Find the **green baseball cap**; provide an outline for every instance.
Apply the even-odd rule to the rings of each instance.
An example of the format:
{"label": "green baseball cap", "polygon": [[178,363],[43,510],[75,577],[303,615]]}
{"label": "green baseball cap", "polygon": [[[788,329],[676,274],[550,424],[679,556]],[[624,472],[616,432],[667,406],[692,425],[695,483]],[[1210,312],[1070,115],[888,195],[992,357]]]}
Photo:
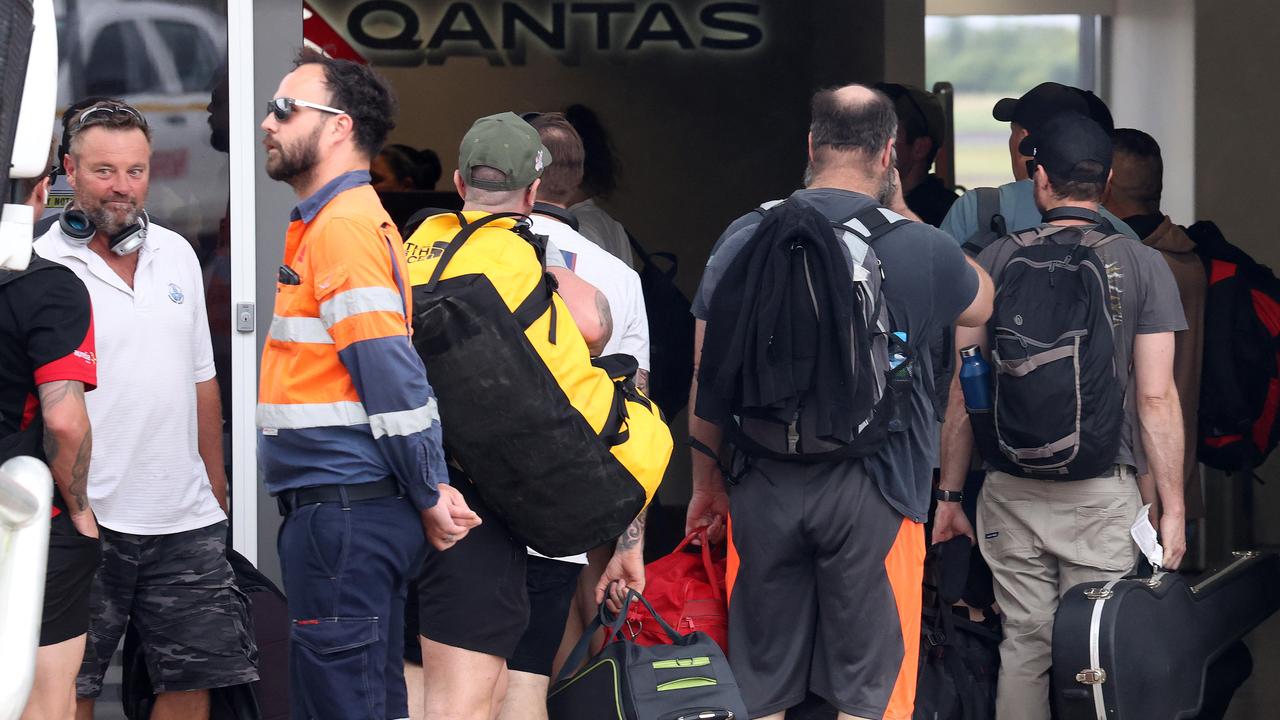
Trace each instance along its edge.
{"label": "green baseball cap", "polygon": [[[537,131],[528,123],[511,111],[477,119],[463,139],[460,148],[459,169],[467,186],[496,191],[518,190],[529,187],[552,162],[551,154],[542,143]],[[507,176],[502,180],[472,179],[472,168],[487,166],[503,172]]]}

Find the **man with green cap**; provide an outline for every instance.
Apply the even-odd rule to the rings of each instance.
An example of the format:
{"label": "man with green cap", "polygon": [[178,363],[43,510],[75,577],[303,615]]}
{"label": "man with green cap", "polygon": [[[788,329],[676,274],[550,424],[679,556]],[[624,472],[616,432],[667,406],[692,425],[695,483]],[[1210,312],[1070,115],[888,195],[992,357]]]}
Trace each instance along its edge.
{"label": "man with green cap", "polygon": [[[454,483],[483,521],[447,553],[429,553],[420,580],[420,626],[427,719],[489,720],[502,699],[505,661],[513,655],[529,621],[529,601],[526,586],[526,547],[512,536],[505,523],[488,508],[459,469],[451,466]],[[493,214],[530,215],[543,171],[554,161],[533,127],[513,113],[507,112],[478,119],[462,140],[454,184],[464,201],[463,218],[449,214],[426,218],[406,244],[410,285],[419,285],[422,268],[439,246],[452,240],[464,218],[467,223]],[[612,322],[604,295],[568,270],[560,252],[550,245],[546,253],[547,271],[555,277],[560,295],[593,355],[598,354],[610,337]],[[486,254],[494,248],[510,248],[491,253],[492,265],[484,270],[500,293],[508,290],[510,276],[527,271],[526,264],[533,261],[525,240],[511,231],[519,217],[495,218],[473,233],[451,262],[451,270],[469,253]]]}

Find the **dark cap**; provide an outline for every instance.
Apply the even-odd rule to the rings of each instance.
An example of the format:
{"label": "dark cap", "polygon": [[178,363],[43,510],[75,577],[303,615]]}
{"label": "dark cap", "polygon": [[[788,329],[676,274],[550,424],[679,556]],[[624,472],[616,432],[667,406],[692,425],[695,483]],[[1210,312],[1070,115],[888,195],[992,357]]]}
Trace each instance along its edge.
{"label": "dark cap", "polygon": [[933,142],[935,147],[940,147],[945,141],[946,122],[942,104],[936,95],[912,86],[895,83],[877,83],[875,87],[886,95],[893,102],[900,125],[907,125],[911,118],[917,119],[924,132]]}
{"label": "dark cap", "polygon": [[[551,154],[543,145],[536,130],[527,122],[510,111],[478,119],[463,138],[459,153],[459,169],[467,186],[496,191],[518,190],[529,187],[552,162]],[[481,166],[491,167],[505,174],[504,180],[472,179],[472,169]]]}
{"label": "dark cap", "polygon": [[1093,120],[1077,113],[1066,113],[1058,116],[1048,121],[1032,135],[1028,135],[1020,144],[1019,151],[1024,155],[1032,157],[1037,165],[1043,167],[1052,180],[1098,183],[1105,183],[1111,167],[1112,144],[1108,133]]}
{"label": "dark cap", "polygon": [[1105,103],[1092,92],[1054,82],[1045,82],[1031,89],[1019,98],[1005,98],[997,102],[993,109],[993,118],[1003,122],[1015,122],[1032,133],[1036,132],[1050,119],[1063,113],[1075,113],[1090,118],[1107,132],[1114,130],[1114,122],[1111,114]]}

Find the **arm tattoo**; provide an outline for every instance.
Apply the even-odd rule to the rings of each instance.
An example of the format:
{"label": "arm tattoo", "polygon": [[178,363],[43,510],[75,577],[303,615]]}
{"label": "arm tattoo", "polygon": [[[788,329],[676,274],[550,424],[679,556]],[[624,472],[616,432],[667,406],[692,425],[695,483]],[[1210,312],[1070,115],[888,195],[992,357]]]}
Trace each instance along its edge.
{"label": "arm tattoo", "polygon": [[647,507],[637,516],[617,542],[617,550],[631,550],[639,546],[643,542],[646,521]]}
{"label": "arm tattoo", "polygon": [[[58,405],[66,401],[70,398],[83,404],[84,400],[83,384],[78,381],[55,381],[38,386],[39,404],[43,413],[47,413]],[[57,439],[52,433],[44,432],[43,449],[46,456],[46,460],[50,465],[55,461],[61,449]]]}
{"label": "arm tattoo", "polygon": [[604,329],[604,336],[606,339],[612,337],[613,327],[614,326],[610,305],[604,294],[597,290],[595,296],[595,302],[597,311],[600,317],[601,324]]}
{"label": "arm tattoo", "polygon": [[649,391],[649,370],[639,369],[636,374],[635,379],[635,384],[638,389],[647,396]]}
{"label": "arm tattoo", "polygon": [[[56,434],[45,427],[43,446],[47,464],[54,473],[69,473],[69,477],[65,482],[64,491],[69,500],[72,512],[82,512],[90,508],[87,493],[87,478],[91,455],[92,444],[90,431],[86,431],[75,451],[74,458],[70,458],[70,468],[59,470],[55,468],[66,464],[65,460],[60,460],[63,448]],[[38,388],[41,411],[46,417],[59,405],[69,402],[77,403],[83,413],[84,397],[84,385],[78,381],[56,381],[42,384]]]}
{"label": "arm tattoo", "polygon": [[75,462],[72,468],[72,480],[69,491],[73,498],[75,506],[74,512],[83,512],[89,508],[89,501],[87,495],[87,479],[91,455],[92,441],[91,433],[86,432],[76,456]]}

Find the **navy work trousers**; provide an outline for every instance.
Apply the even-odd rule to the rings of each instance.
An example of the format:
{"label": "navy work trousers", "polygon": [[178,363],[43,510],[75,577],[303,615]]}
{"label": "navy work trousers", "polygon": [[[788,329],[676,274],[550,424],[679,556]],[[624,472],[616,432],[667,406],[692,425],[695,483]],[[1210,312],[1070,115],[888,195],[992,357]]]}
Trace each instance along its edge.
{"label": "navy work trousers", "polygon": [[290,644],[291,703],[295,720],[382,720],[409,717],[403,668],[404,606],[408,587],[421,560],[425,541],[420,516],[405,497],[389,497],[351,502],[327,502],[301,506],[287,514],[278,536],[278,549],[292,624]]}

